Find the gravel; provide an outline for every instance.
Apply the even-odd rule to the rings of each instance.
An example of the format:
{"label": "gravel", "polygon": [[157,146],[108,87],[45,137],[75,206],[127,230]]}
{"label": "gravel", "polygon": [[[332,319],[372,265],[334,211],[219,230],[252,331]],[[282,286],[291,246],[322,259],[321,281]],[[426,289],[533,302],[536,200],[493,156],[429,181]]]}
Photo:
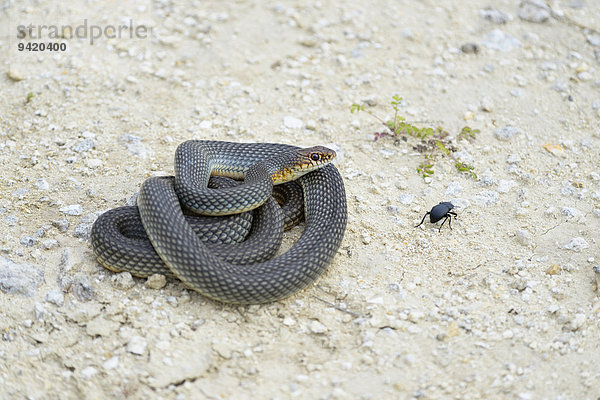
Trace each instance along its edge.
{"label": "gravel", "polygon": [[65,206],[60,208],[59,210],[63,213],[70,216],[78,216],[82,214],[83,212],[83,208],[81,205],[77,204],[72,204],[74,205]]}
{"label": "gravel", "polygon": [[[111,23],[130,15],[134,25],[152,26],[152,38],[131,40],[69,41],[69,52],[36,52],[34,63],[15,53],[0,82],[0,161],[3,173],[0,200],[0,306],[2,310],[0,398],[79,398],[83,392],[99,398],[292,398],[355,399],[438,398],[584,399],[600,397],[596,368],[599,340],[597,227],[600,220],[599,85],[597,32],[572,25],[600,26],[597,1],[513,2],[474,5],[464,1],[427,7],[421,2],[358,3],[282,1],[274,3],[206,2],[195,8],[180,2],[152,2],[152,7],[124,2],[110,9],[95,1],[69,10],[72,20],[99,17]],[[276,142],[334,147],[347,194],[348,225],[342,246],[319,281],[286,300],[258,306],[231,306],[217,303],[162,275],[141,279],[104,269],[95,259],[87,238],[97,212],[134,202],[133,196],[145,178],[171,174],[175,146],[187,139],[215,139],[239,142]],[[476,177],[457,171],[455,157],[424,149],[421,139],[410,135],[374,136],[388,129],[367,110],[385,122],[395,115],[389,101],[395,93],[402,97],[397,114],[413,125],[445,129],[452,154],[474,166]],[[451,201],[457,214],[451,229],[413,227],[439,201]],[[58,2],[50,0],[41,7],[33,2],[23,9],[9,2],[8,14],[41,21],[56,13]],[[457,139],[464,125],[479,130],[474,140]],[[428,159],[435,173],[425,180],[416,169]],[[302,225],[285,234],[284,248],[301,235]],[[365,104],[366,111],[350,114],[351,103]]]}
{"label": "gravel", "polygon": [[19,294],[31,297],[35,295],[37,287],[41,285],[44,280],[44,273],[37,268],[29,264],[18,264],[7,258],[0,255],[0,291],[10,294]]}

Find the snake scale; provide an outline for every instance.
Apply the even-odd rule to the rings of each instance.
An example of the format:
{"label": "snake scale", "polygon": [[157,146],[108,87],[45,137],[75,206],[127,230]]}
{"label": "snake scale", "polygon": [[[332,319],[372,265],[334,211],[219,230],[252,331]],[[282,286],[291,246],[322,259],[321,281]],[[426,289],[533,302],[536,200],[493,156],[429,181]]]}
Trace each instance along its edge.
{"label": "snake scale", "polygon": [[[311,284],[325,271],[341,244],[347,221],[347,209],[344,185],[339,172],[331,162],[336,152],[320,146],[304,149],[294,146],[271,143],[236,143],[215,141],[193,140],[179,144],[175,154],[175,177],[157,177],[146,180],[140,189],[136,208],[118,208],[101,215],[92,227],[91,241],[96,257],[106,268],[116,271],[128,271],[137,276],[147,276],[157,273],[173,275],[204,296],[226,303],[255,304],[276,301],[289,296]],[[298,183],[303,192],[305,228],[303,234],[288,251],[274,258],[283,234],[283,213],[271,195],[274,185],[291,179]],[[205,228],[194,228],[194,217],[186,214],[225,215],[244,212],[255,209],[249,236],[239,243],[239,232],[248,223],[243,220],[231,222],[225,217],[208,217],[222,220],[207,242],[229,242],[225,244],[206,243],[195,233]],[[229,184],[208,188],[213,175],[245,180],[241,185]]]}

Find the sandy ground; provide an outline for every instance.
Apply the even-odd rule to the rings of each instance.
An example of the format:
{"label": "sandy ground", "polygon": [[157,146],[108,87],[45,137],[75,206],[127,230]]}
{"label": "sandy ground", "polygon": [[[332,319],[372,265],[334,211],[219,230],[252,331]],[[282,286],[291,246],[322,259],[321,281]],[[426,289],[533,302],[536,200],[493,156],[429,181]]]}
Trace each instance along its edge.
{"label": "sandy ground", "polygon": [[[220,399],[597,399],[600,395],[600,305],[594,268],[599,265],[600,191],[600,32],[600,3],[590,0],[555,1],[545,7],[511,1],[457,1],[442,5],[432,1],[337,2],[329,1],[73,1],[39,1],[4,2],[0,11],[0,197],[0,397],[8,399],[103,399],[107,398]],[[99,212],[127,203],[146,177],[172,173],[172,156],[178,143],[193,138],[335,146],[341,156],[337,163],[345,181],[350,219],[344,241],[330,268],[316,284],[284,301],[262,306],[238,307],[215,303],[171,280],[165,287],[105,270],[95,261],[88,240],[89,228]],[[433,177],[424,180],[416,170],[425,155],[416,151],[418,138],[372,140],[384,127],[366,113],[350,114],[351,103],[365,104],[382,119],[394,116],[389,101],[395,93],[404,98],[399,114],[417,126],[441,126],[452,135],[453,155],[436,154]],[[120,38],[78,38],[18,37],[18,25],[81,25],[84,21],[101,27],[127,25]],[[458,214],[450,230],[427,223],[415,230],[423,214],[440,201],[452,201]],[[18,43],[66,42],[66,51],[18,51]],[[454,157],[474,166],[477,179],[456,170]],[[457,138],[464,125],[480,130],[473,142]],[[137,26],[153,31],[146,37],[129,37]]]}

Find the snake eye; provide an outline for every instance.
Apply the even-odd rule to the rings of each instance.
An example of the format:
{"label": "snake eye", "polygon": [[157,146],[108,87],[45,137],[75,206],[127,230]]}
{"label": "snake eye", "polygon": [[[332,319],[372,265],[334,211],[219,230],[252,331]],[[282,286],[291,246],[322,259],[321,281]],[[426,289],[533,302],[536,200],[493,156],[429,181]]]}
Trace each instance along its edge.
{"label": "snake eye", "polygon": [[311,160],[315,161],[319,161],[321,158],[320,154],[318,153],[311,153],[310,157],[311,159]]}

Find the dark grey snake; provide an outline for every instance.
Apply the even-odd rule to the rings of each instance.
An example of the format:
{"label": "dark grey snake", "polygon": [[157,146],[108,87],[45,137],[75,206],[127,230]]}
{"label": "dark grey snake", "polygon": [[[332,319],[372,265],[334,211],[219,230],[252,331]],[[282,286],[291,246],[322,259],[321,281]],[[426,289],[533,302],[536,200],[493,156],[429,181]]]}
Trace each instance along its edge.
{"label": "dark grey snake", "polygon": [[[138,196],[138,208],[117,208],[99,216],[92,229],[91,241],[96,257],[106,268],[116,271],[128,271],[137,276],[147,276],[157,273],[175,276],[203,295],[222,302],[245,304],[271,302],[287,297],[315,281],[326,269],[340,246],[346,226],[347,212],[344,184],[338,170],[330,162],[336,155],[332,150],[319,146],[306,149],[280,144],[258,143],[237,143],[210,141],[190,141],[180,144],[175,155],[175,177],[150,178],[143,183]],[[270,259],[277,252],[283,233],[283,213],[271,195],[274,185],[293,179],[301,186],[304,199],[305,230],[296,243],[284,254]],[[256,209],[248,237],[239,244],[229,244],[243,240],[249,223],[244,217],[212,217],[197,224],[193,216],[183,215],[188,212],[212,215],[224,215]],[[224,183],[214,184],[211,174],[245,180],[240,186]],[[228,244],[204,243],[195,232],[209,232],[204,241]],[[208,189],[209,180],[217,187]]]}

